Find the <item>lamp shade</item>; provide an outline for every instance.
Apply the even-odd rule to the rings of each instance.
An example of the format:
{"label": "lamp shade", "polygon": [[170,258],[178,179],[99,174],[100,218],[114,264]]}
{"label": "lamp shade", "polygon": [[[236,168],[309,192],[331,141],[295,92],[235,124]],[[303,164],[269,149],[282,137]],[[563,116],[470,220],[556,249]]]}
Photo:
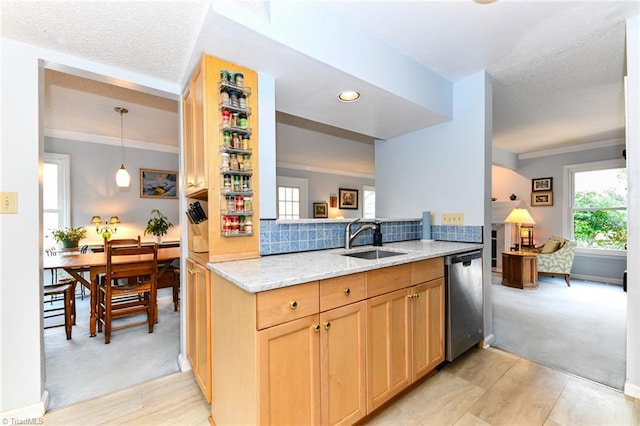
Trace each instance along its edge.
{"label": "lamp shade", "polygon": [[120,220],[118,216],[114,216],[110,218],[109,223],[112,224],[119,224],[120,222]]}
{"label": "lamp shade", "polygon": [[528,224],[535,224],[535,222],[529,213],[525,208],[514,208],[505,220],[505,223]]}
{"label": "lamp shade", "polygon": [[117,171],[116,176],[116,182],[118,187],[129,187],[130,183],[130,176],[123,164],[122,164],[119,170]]}
{"label": "lamp shade", "polygon": [[100,216],[93,216],[91,220],[91,223],[94,224],[101,224],[102,222],[102,220]]}

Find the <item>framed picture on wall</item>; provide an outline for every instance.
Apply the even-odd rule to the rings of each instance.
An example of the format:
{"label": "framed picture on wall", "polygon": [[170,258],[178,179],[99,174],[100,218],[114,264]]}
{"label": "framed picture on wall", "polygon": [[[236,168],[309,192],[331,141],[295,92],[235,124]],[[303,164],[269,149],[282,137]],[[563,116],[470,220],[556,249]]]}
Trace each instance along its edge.
{"label": "framed picture on wall", "polygon": [[316,218],[328,218],[328,204],[325,202],[314,202],[313,205],[313,217]]}
{"label": "framed picture on wall", "polygon": [[532,192],[543,191],[552,191],[552,177],[545,177],[547,178],[542,178],[532,179]]}
{"label": "framed picture on wall", "polygon": [[330,207],[332,208],[336,208],[338,207],[337,196],[338,195],[332,194],[330,196]]}
{"label": "framed picture on wall", "polygon": [[144,169],[140,168],[140,198],[152,198],[173,199],[177,199],[177,171],[172,171],[149,169]]}
{"label": "framed picture on wall", "polygon": [[531,197],[531,206],[553,206],[553,191],[538,191],[536,192],[532,192]]}
{"label": "framed picture on wall", "polygon": [[339,188],[339,196],[338,194],[339,202],[339,209],[351,209],[358,210],[358,190],[352,189]]}

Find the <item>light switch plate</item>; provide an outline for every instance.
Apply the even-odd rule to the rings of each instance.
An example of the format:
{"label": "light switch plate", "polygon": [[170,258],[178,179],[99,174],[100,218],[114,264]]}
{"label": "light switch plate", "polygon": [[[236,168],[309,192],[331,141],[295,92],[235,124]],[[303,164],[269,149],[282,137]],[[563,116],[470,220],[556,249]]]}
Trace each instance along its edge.
{"label": "light switch plate", "polygon": [[17,214],[17,192],[0,192],[0,214]]}
{"label": "light switch plate", "polygon": [[445,225],[463,225],[463,218],[465,216],[461,213],[443,213],[442,216],[442,224]]}

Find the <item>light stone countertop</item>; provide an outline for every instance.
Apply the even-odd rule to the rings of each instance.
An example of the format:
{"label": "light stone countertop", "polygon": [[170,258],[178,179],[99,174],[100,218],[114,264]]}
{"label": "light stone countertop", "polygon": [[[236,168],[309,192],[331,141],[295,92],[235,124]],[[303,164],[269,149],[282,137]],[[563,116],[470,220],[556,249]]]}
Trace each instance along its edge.
{"label": "light stone countertop", "polygon": [[[483,248],[483,244],[437,241],[414,240],[394,243],[385,243],[383,247],[359,246],[349,250],[343,248],[266,256],[260,258],[223,262],[207,263],[209,269],[248,292],[254,293],[329,278],[386,267]],[[406,252],[406,254],[373,260],[355,258],[341,255],[343,253],[365,251],[377,248],[390,251]]]}

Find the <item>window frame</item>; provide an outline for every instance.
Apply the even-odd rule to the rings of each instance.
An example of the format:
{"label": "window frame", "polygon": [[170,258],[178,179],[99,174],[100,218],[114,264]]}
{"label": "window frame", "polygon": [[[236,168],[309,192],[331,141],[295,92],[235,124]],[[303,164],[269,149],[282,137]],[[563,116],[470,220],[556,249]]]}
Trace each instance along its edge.
{"label": "window frame", "polygon": [[[625,159],[615,159],[613,160],[608,160],[585,163],[566,165],[563,167],[565,201],[563,205],[563,216],[564,220],[563,233],[571,239],[574,239],[573,208],[575,195],[574,194],[574,187],[575,173],[620,168],[628,168]],[[598,255],[621,257],[626,256],[627,251],[618,249],[602,249],[594,248],[576,247],[576,253]],[[628,211],[628,198],[627,200],[627,213]]]}
{"label": "window frame", "polygon": [[368,216],[366,209],[366,205],[365,201],[366,195],[369,192],[373,192],[375,198],[375,193],[376,191],[375,186],[369,185],[363,185],[362,188],[362,217],[364,218],[371,219],[376,218],[375,206],[374,202],[374,207],[373,216],[369,217]]}
{"label": "window frame", "polygon": [[[70,156],[66,154],[49,153],[45,152],[43,156],[43,164],[55,164],[58,168],[57,182],[58,188],[58,204],[59,208],[55,209],[46,209],[43,202],[42,211],[43,215],[48,212],[59,212],[58,229],[69,227],[71,222],[70,218],[71,214],[70,187]],[[47,241],[49,230],[43,228],[43,240]],[[44,192],[44,181],[43,183],[43,194]]]}
{"label": "window frame", "polygon": [[280,219],[279,202],[280,204],[279,193],[279,187],[294,187],[299,188],[300,192],[299,193],[300,202],[299,219],[308,219],[308,179],[304,178],[300,178],[277,176],[276,179],[276,216],[277,220],[299,220],[297,219]]}

